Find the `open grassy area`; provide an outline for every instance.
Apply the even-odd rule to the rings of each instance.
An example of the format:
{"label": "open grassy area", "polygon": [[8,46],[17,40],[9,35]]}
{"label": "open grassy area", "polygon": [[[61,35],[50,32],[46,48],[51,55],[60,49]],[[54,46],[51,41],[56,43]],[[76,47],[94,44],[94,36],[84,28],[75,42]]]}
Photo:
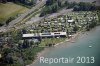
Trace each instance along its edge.
{"label": "open grassy area", "polygon": [[0,23],[3,22],[3,23],[10,17],[17,17],[18,15],[23,13],[29,9],[27,8],[22,6],[9,2],[4,4],[2,3],[0,3]]}
{"label": "open grassy area", "polygon": [[46,38],[44,39],[42,39],[41,44],[40,42],[39,47],[46,47],[46,45],[51,44],[55,44],[65,41],[66,38],[47,38],[49,39]]}

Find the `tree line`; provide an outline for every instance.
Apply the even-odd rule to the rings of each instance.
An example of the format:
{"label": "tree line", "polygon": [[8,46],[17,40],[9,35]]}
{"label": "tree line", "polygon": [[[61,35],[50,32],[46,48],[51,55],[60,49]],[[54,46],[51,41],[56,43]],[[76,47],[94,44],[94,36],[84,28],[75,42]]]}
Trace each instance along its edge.
{"label": "tree line", "polygon": [[75,2],[71,2],[58,0],[47,0],[45,6],[42,11],[40,15],[41,16],[39,17],[44,16],[48,14],[54,13],[63,8],[64,8],[68,9],[73,8],[73,11],[93,11],[99,9],[99,6],[97,9],[97,6],[95,4],[96,2],[89,3],[85,2],[78,2],[80,3]]}
{"label": "tree line", "polygon": [[78,3],[75,5],[73,10],[76,11],[92,11],[96,10],[96,8],[95,4],[91,3],[82,2]]}

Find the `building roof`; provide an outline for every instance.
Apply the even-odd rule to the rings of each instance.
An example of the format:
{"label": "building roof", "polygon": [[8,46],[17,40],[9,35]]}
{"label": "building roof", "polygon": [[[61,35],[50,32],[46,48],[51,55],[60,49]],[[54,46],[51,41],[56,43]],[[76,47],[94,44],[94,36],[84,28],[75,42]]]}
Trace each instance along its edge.
{"label": "building roof", "polygon": [[74,20],[72,19],[70,20],[67,21],[69,22],[74,22]]}
{"label": "building roof", "polygon": [[33,37],[35,35],[33,34],[23,34],[22,38],[23,37]]}
{"label": "building roof", "polygon": [[66,32],[52,32],[48,33],[42,33],[30,34],[23,34],[22,38],[23,36],[25,38],[30,37],[28,38],[33,37],[39,37],[39,36],[43,37],[56,36],[66,35]]}

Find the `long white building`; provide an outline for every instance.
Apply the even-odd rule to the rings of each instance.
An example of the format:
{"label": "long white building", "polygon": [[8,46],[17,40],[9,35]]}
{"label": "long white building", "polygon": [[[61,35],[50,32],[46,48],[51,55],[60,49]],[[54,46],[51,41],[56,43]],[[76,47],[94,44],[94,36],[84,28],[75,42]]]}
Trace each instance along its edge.
{"label": "long white building", "polygon": [[65,32],[50,32],[48,33],[39,33],[27,34],[23,34],[22,37],[25,38],[31,38],[34,37],[32,38],[37,37],[47,37],[60,36],[66,36],[68,34]]}

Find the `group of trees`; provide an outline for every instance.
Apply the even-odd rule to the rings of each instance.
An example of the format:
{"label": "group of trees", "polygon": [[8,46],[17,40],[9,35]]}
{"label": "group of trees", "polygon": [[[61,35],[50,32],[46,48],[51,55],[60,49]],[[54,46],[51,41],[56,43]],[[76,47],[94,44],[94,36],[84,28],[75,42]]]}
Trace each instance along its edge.
{"label": "group of trees", "polygon": [[59,0],[47,0],[45,6],[45,8],[43,8],[42,13],[41,12],[40,17],[44,16],[44,15],[53,13],[57,12],[60,7],[61,9],[62,4],[61,6],[61,1]]}
{"label": "group of trees", "polygon": [[[29,62],[33,62],[33,61],[36,56],[37,52],[41,51],[42,50],[44,49],[37,46],[38,47],[34,47],[40,43],[38,43],[35,39],[35,42],[32,40],[23,39],[23,41],[21,37],[23,36],[21,35],[24,31],[23,29],[23,32],[19,30],[20,31],[15,31],[2,34],[0,37],[5,37],[6,40],[3,40],[2,46],[0,42],[0,56],[1,54],[0,61],[0,65],[3,66],[16,66],[14,65],[19,66],[24,66],[20,64],[22,64],[23,63],[19,61],[18,59],[22,60],[24,65],[24,62],[26,64],[30,64],[27,62],[31,61]],[[34,46],[31,45],[36,45]],[[16,65],[17,64],[19,65]]]}
{"label": "group of trees", "polygon": [[[73,8],[73,11],[92,11],[97,9],[95,5],[95,2],[91,3],[82,2],[76,3],[78,2],[71,2],[58,0],[47,0],[44,8],[43,9],[41,15],[40,13],[40,17],[45,15],[57,12],[59,9],[66,7],[67,9],[72,8]],[[64,3],[63,4],[63,2],[64,2]]]}
{"label": "group of trees", "polygon": [[4,48],[2,54],[2,58],[0,58],[0,65],[3,65],[4,66],[8,64],[13,64],[14,62],[13,61],[13,57],[11,56],[11,52],[12,52],[10,48]]}
{"label": "group of trees", "polygon": [[83,2],[79,2],[81,3],[78,3],[75,5],[73,10],[76,11],[91,11],[96,10],[96,6],[94,4]]}
{"label": "group of trees", "polygon": [[14,17],[12,17],[8,18],[8,20],[6,21],[6,25],[8,25],[11,21],[15,19]]}
{"label": "group of trees", "polygon": [[75,4],[76,5],[78,4],[75,2],[71,2],[58,0],[47,0],[45,6],[45,8],[43,8],[42,13],[41,12],[40,17],[45,15],[48,14],[54,13],[61,9],[66,7],[67,9],[72,8],[74,8]]}

